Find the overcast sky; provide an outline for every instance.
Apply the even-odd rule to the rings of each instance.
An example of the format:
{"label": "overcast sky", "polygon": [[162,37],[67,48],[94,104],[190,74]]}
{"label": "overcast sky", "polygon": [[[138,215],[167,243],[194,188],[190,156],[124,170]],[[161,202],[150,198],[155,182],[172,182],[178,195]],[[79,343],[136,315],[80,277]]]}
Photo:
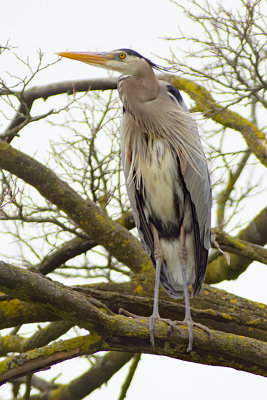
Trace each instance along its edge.
{"label": "overcast sky", "polygon": [[[104,51],[124,47],[132,48],[157,62],[156,55],[168,58],[170,46],[178,53],[177,45],[162,39],[164,37],[177,37],[179,27],[187,34],[196,28],[187,22],[178,7],[167,0],[97,0],[93,1],[83,0],[70,1],[54,0],[39,1],[33,0],[13,0],[1,2],[0,40],[3,45],[9,38],[11,45],[18,47],[17,51],[22,56],[34,58],[35,51],[41,48],[49,61],[56,60],[54,52],[69,50],[79,51],[94,50]],[[226,368],[210,367],[164,358],[143,355],[132,385],[127,396],[127,400],[133,400],[146,398],[157,400],[164,398],[210,400],[240,399],[265,398],[267,391],[266,381],[260,377]],[[235,282],[224,283],[219,286],[239,295],[263,302],[267,302],[266,285],[266,266],[257,264],[252,267]],[[106,75],[105,71],[92,68],[84,64],[67,60],[63,60],[54,67],[42,73],[33,83],[42,84],[64,80],[86,78]],[[125,368],[104,388],[97,391],[90,397],[96,400],[109,399],[114,400],[118,397],[119,389],[127,372]],[[64,365],[72,365],[70,379],[79,374],[79,366],[88,364],[83,360],[71,360]],[[0,70],[14,71],[15,66],[9,57],[2,57]],[[235,8],[239,7],[240,2],[236,0],[224,1],[223,4]],[[8,390],[3,386],[0,390],[0,397],[5,400],[9,398]],[[62,363],[52,368],[52,375],[56,375],[64,368]],[[39,375],[47,379],[50,373],[44,372]]]}

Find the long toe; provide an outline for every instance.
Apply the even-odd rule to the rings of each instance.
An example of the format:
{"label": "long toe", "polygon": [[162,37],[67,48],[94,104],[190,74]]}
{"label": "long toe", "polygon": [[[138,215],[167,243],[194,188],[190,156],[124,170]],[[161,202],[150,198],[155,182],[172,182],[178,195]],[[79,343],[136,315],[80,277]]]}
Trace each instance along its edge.
{"label": "long toe", "polygon": [[146,317],[137,315],[130,312],[122,308],[119,309],[119,314],[123,315],[127,317],[129,317],[135,319],[144,319],[148,317]]}
{"label": "long toe", "polygon": [[170,330],[178,331],[181,335],[181,332],[176,323],[177,322],[170,319],[161,318],[160,316],[155,316],[152,314],[149,321],[150,341],[153,347],[155,344],[154,333],[154,329],[155,321],[161,321],[168,325],[168,332],[170,332]]}
{"label": "long toe", "polygon": [[191,319],[187,320],[187,319],[182,320],[184,321],[174,321],[175,324],[182,325],[187,325],[188,327],[188,343],[187,352],[191,352],[193,347],[193,327],[195,326],[201,329],[206,332],[209,336],[211,339],[212,334],[209,328],[199,323],[195,322]]}
{"label": "long toe", "polygon": [[209,339],[210,338],[212,337],[212,334],[211,330],[207,327],[199,323],[193,321],[193,326],[195,326],[201,329],[209,335]]}

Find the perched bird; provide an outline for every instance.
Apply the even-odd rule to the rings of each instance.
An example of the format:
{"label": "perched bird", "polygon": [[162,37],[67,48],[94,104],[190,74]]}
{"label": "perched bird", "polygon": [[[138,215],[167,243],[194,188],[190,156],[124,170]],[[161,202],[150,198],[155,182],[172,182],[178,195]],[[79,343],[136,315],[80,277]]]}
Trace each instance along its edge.
{"label": "perched bird", "polygon": [[[210,223],[211,207],[211,184],[206,159],[201,145],[197,128],[187,109],[180,93],[175,87],[164,81],[158,80],[153,70],[164,69],[133,50],[123,48],[111,52],[95,53],[63,52],[57,55],[122,73],[118,80],[118,92],[123,105],[123,117],[121,131],[121,152],[127,190],[137,228],[141,239],[156,269],[153,313],[150,318],[149,326],[151,342],[154,346],[154,321],[161,319],[175,328],[180,323],[188,324],[189,345],[186,351],[191,351],[193,342],[193,324],[207,330],[207,328],[192,321],[189,300],[189,289],[191,285],[193,296],[199,293],[205,276],[211,233]],[[185,320],[180,322],[160,318],[158,308],[159,283],[172,298],[185,298]]]}

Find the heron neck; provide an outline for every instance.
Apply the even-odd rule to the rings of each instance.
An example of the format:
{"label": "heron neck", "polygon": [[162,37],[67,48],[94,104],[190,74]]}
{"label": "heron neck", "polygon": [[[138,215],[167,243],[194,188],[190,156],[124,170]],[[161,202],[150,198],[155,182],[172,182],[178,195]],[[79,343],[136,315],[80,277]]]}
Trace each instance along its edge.
{"label": "heron neck", "polygon": [[127,104],[132,105],[136,107],[140,106],[144,103],[153,100],[157,97],[159,90],[159,83],[151,67],[147,66],[145,70],[132,76],[122,77],[118,86],[119,93],[122,101],[127,109]]}

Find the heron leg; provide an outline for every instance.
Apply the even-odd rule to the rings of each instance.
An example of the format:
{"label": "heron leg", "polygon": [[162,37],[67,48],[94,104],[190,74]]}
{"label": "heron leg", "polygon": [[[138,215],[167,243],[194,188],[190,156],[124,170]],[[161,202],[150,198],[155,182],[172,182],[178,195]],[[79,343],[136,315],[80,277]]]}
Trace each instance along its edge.
{"label": "heron leg", "polygon": [[193,326],[197,326],[206,332],[211,336],[211,333],[209,329],[203,325],[199,323],[197,323],[192,320],[190,304],[189,298],[188,283],[186,269],[186,257],[187,257],[185,245],[185,232],[182,224],[180,234],[180,246],[179,257],[181,265],[182,270],[183,282],[184,295],[185,303],[185,317],[184,321],[175,321],[176,324],[186,324],[188,327],[188,336],[189,340],[187,350],[187,352],[191,352],[193,345]]}
{"label": "heron leg", "polygon": [[154,240],[154,255],[156,266],[154,293],[154,297],[153,310],[151,317],[150,315],[149,323],[150,341],[153,347],[155,346],[154,332],[154,328],[155,320],[161,321],[167,324],[171,328],[177,330],[180,334],[180,331],[175,322],[170,319],[161,318],[159,314],[159,296],[160,274],[163,261],[163,255],[159,239],[158,233],[154,225],[151,226]]}
{"label": "heron leg", "polygon": [[[152,223],[151,225],[154,241],[154,256],[156,263],[155,283],[154,290],[154,295],[153,310],[152,314],[149,319],[149,324],[150,342],[154,348],[155,343],[154,334],[154,325],[156,319],[160,319],[159,310],[159,288],[160,278],[161,266],[163,261],[163,257],[159,239],[158,233],[154,225]],[[119,312],[130,317],[135,318],[141,318],[123,309],[120,309]]]}
{"label": "heron leg", "polygon": [[159,311],[159,291],[160,275],[163,258],[162,250],[160,244],[158,233],[154,225],[152,223],[152,227],[151,225],[154,241],[154,255],[156,266],[155,278],[154,295],[153,311],[151,317],[150,315],[149,323],[150,341],[153,347],[155,345],[154,334],[154,327],[155,319],[159,319],[160,318]]}
{"label": "heron leg", "polygon": [[[152,234],[153,232],[154,246],[154,257],[156,266],[155,279],[154,293],[153,310],[152,314],[149,319],[149,325],[150,341],[153,347],[155,346],[154,331],[155,320],[159,320],[167,324],[171,328],[177,330],[180,334],[181,332],[177,326],[177,322],[170,319],[161,318],[159,314],[159,293],[160,277],[161,269],[163,261],[163,255],[159,239],[158,233],[154,225],[151,223]],[[137,319],[142,319],[145,318],[134,314],[127,311],[120,307],[119,313],[132,318]]]}
{"label": "heron leg", "polygon": [[182,224],[180,234],[180,244],[179,257],[182,270],[183,281],[183,285],[185,304],[185,318],[183,322],[187,324],[188,328],[188,333],[189,341],[187,351],[188,352],[192,351],[193,339],[193,323],[191,315],[190,304],[189,298],[188,283],[186,269],[186,259],[187,257],[185,245],[185,234],[184,227]]}

